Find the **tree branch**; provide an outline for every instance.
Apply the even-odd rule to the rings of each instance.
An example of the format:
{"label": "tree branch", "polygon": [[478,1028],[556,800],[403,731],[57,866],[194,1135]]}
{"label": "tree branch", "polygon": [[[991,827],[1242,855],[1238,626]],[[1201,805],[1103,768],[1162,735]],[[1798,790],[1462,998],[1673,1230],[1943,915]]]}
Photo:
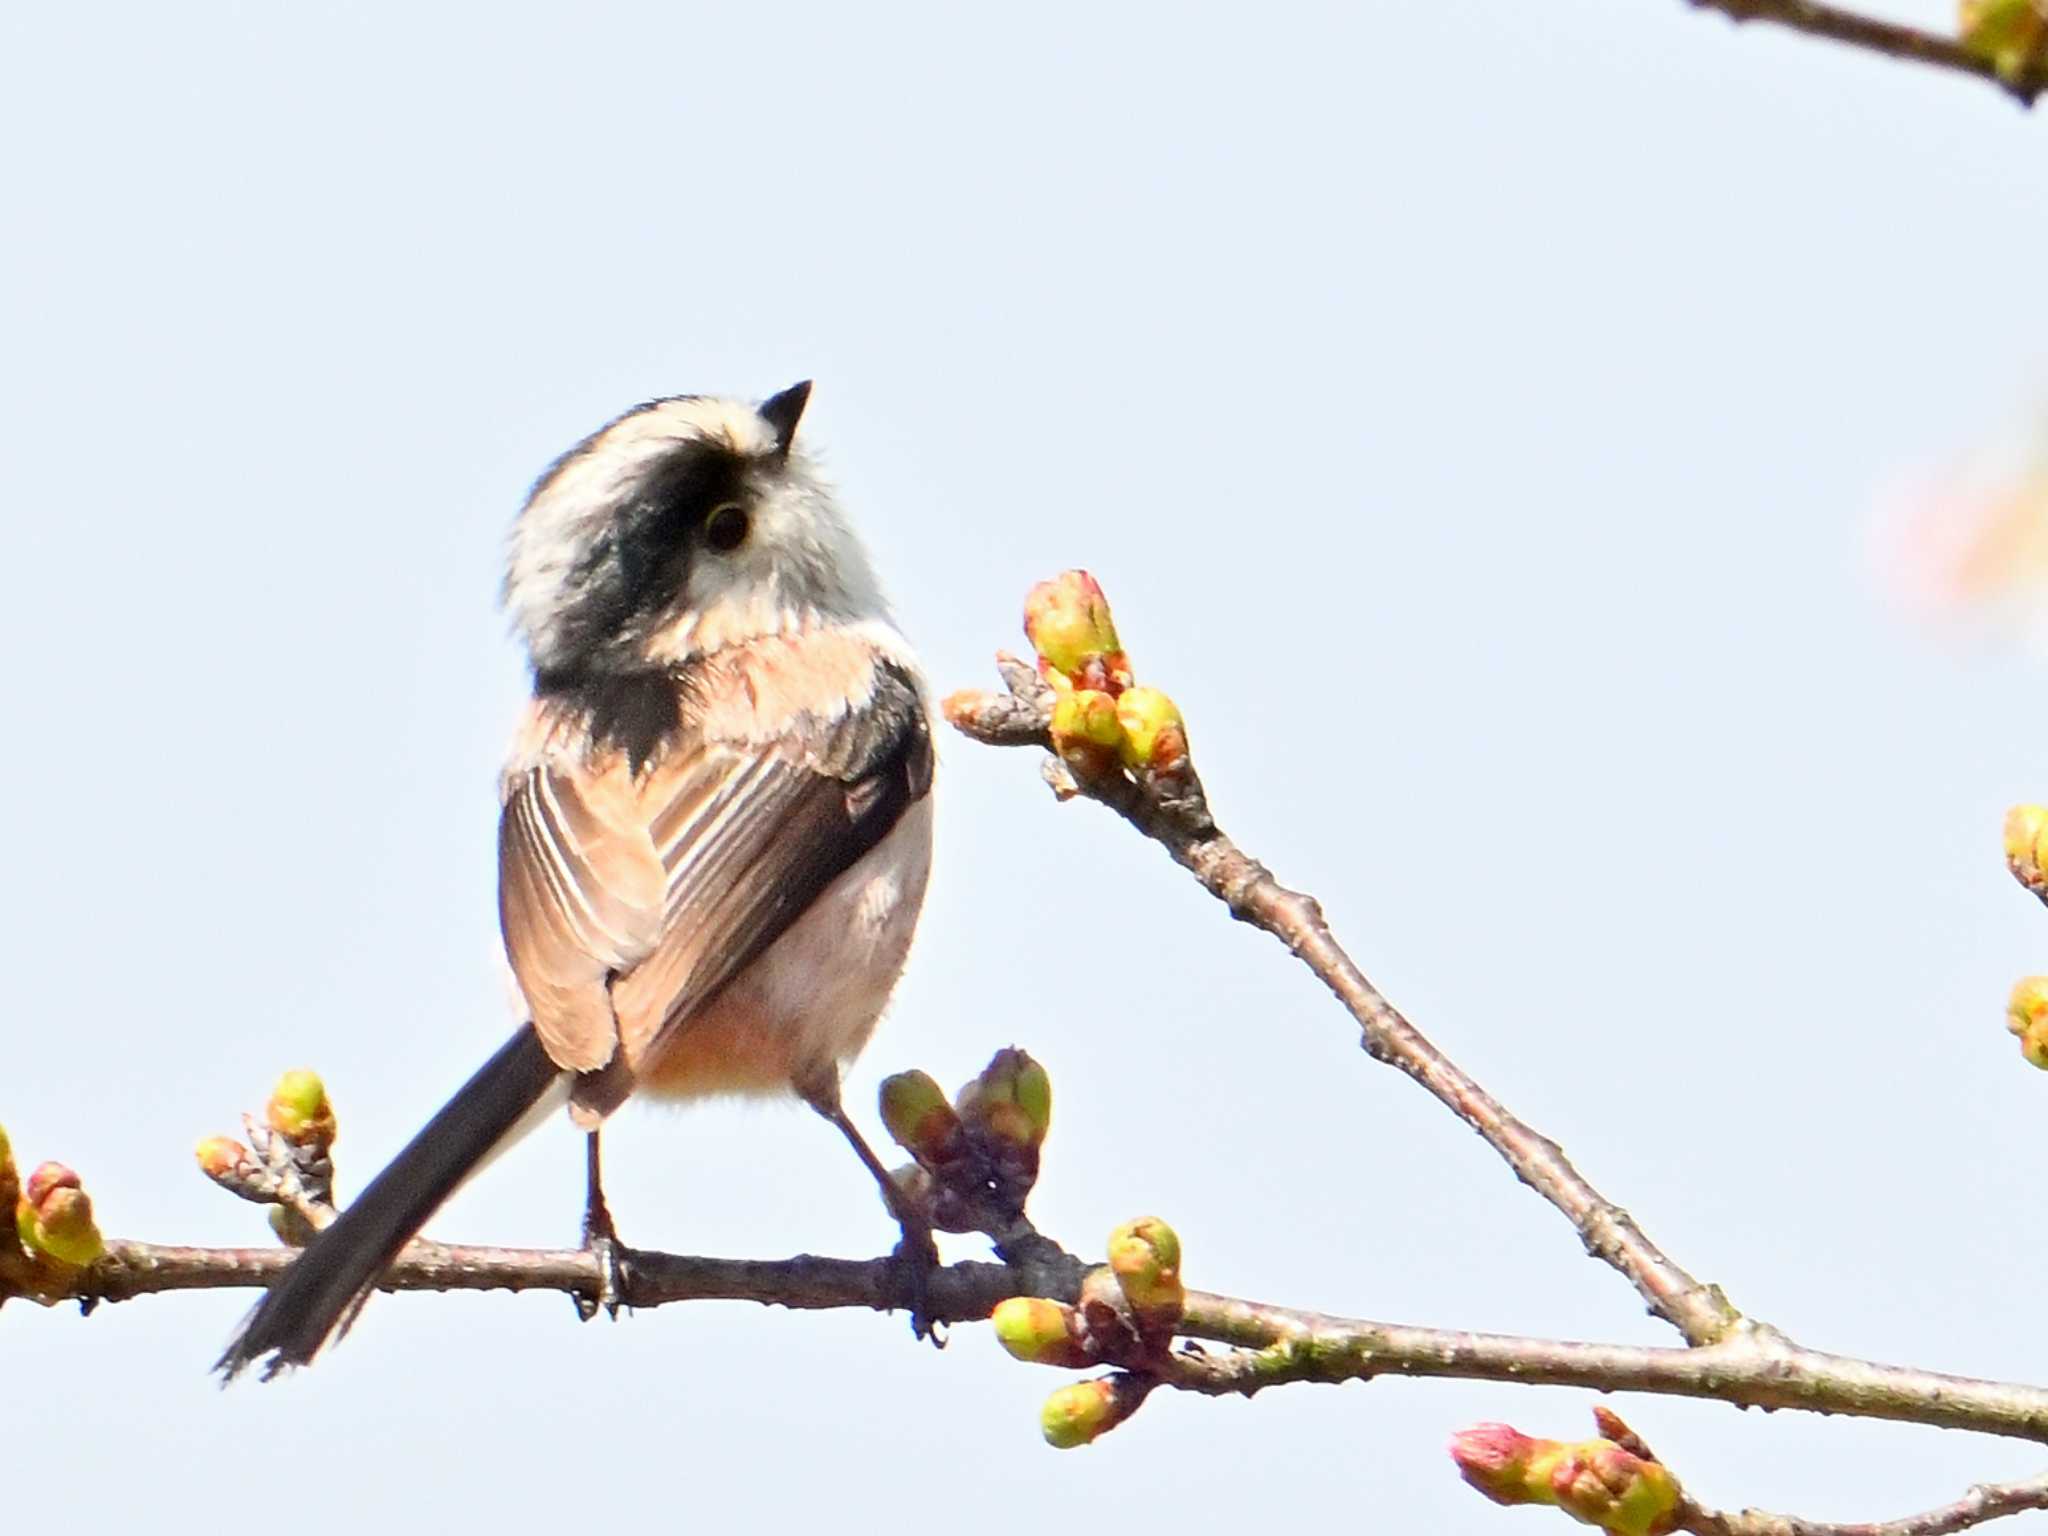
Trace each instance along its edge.
{"label": "tree branch", "polygon": [[[1922,1371],[1805,1349],[1767,1328],[1745,1323],[1714,1344],[1691,1348],[1626,1346],[1458,1331],[1343,1317],[1191,1291],[1176,1336],[1231,1347],[1218,1353],[1187,1349],[1162,1356],[1152,1366],[1161,1384],[1207,1395],[1249,1396],[1283,1384],[1364,1381],[1386,1376],[1483,1380],[1710,1399],[1745,1407],[1789,1409],[1909,1422],[2048,1443],[2048,1389]],[[910,1304],[905,1273],[895,1258],[852,1260],[803,1255],[767,1262],[636,1252],[629,1254],[622,1282],[625,1304],[639,1309],[693,1300],[737,1300],[796,1309],[898,1310]],[[297,1255],[292,1248],[203,1248],[116,1241],[80,1278],[74,1294],[86,1307],[159,1292],[269,1286]],[[414,1243],[381,1282],[386,1291],[547,1290],[592,1297],[599,1286],[598,1260],[589,1252]],[[930,1314],[936,1322],[978,1322],[1011,1296],[1039,1296],[1074,1304],[1089,1265],[1034,1233],[1007,1246],[1004,1262],[970,1261],[944,1265],[929,1277]],[[1740,1522],[1752,1516],[1715,1515],[1714,1536],[1765,1536],[1779,1528]],[[2009,1502],[2034,1494],[1994,1489],[1977,1502],[1999,1513],[2035,1505]],[[1842,1533],[1890,1536],[1894,1527],[1842,1527]],[[1899,1526],[1900,1536],[1921,1536],[1921,1527]],[[1962,1527],[1927,1526],[1927,1536]]]}
{"label": "tree branch", "polygon": [[1978,1485],[1952,1503],[1911,1516],[1883,1522],[1824,1523],[1757,1510],[1723,1514],[1691,1505],[1684,1513],[1679,1529],[1701,1536],[1948,1536],[2000,1517],[2048,1507],[2048,1475],[2005,1483]]}
{"label": "tree branch", "polygon": [[[1244,852],[1218,828],[1192,770],[1140,780],[1117,770],[1079,780],[1069,773],[1054,774],[1056,793],[1083,795],[1109,807],[1162,847],[1237,917],[1280,939],[1339,999],[1361,1027],[1363,1047],[1373,1058],[1402,1070],[1434,1095],[1499,1153],[1521,1179],[1570,1219],[1589,1252],[1627,1276],[1650,1307],[1693,1344],[1710,1343],[1726,1335],[1741,1317],[1717,1288],[1703,1285],[1661,1252],[1626,1211],[1606,1199],[1577,1171],[1557,1144],[1520,1121],[1433,1045],[1378,992],[1337,942],[1314,899],[1280,885],[1264,866]],[[986,744],[1050,749],[1051,692],[1029,666],[1001,655],[997,662],[1010,691],[1000,695],[963,690],[944,701],[945,716],[958,730]]]}
{"label": "tree branch", "polygon": [[1881,55],[1974,76],[1998,85],[2029,107],[2048,86],[2048,68],[2036,61],[2007,73],[1993,56],[1975,51],[1957,38],[1888,22],[1812,0],[1688,0],[1697,8],[1717,11],[1737,22],[1757,21],[1838,42]]}

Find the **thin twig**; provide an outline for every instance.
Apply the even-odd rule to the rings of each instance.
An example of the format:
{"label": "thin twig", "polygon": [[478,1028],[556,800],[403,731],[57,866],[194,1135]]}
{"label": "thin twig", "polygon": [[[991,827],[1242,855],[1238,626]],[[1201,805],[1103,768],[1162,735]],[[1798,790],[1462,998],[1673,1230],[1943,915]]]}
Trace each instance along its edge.
{"label": "thin twig", "polygon": [[1974,51],[1957,38],[1878,19],[1812,0],[1689,0],[1695,7],[1717,11],[1738,22],[1757,21],[1848,44],[1881,55],[1971,75],[1995,83],[2029,107],[2048,86],[2048,66],[2036,61],[2008,76],[1993,57]]}
{"label": "thin twig", "polygon": [[[1235,916],[1277,937],[1330,988],[1358,1022],[1366,1052],[1414,1078],[1488,1142],[1523,1180],[1567,1216],[1590,1252],[1628,1277],[1653,1311],[1694,1344],[1710,1343],[1726,1335],[1741,1318],[1716,1287],[1704,1286],[1659,1250],[1627,1212],[1606,1199],[1577,1171],[1557,1144],[1519,1120],[1432,1044],[1377,991],[1335,939],[1315,899],[1283,886],[1221,831],[1192,772],[1145,784],[1119,771],[1072,781],[1079,793],[1108,806],[1162,846]],[[945,716],[958,729],[982,743],[1049,749],[1050,698],[1030,669],[1011,657],[998,658],[1009,692],[962,691],[944,701]]]}
{"label": "thin twig", "polygon": [[1979,1484],[1955,1502],[1911,1516],[1882,1522],[1826,1523],[1757,1510],[1727,1513],[1688,1506],[1678,1528],[1702,1536],[1947,1536],[2004,1516],[2048,1508],[2048,1475],[1999,1484]]}

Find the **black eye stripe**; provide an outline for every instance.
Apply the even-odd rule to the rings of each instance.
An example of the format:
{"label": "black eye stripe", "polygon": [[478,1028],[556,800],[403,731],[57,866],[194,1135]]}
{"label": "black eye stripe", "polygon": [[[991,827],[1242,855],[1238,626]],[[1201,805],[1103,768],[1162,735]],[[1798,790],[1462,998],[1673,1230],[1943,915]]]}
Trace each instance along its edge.
{"label": "black eye stripe", "polygon": [[743,509],[749,503],[750,464],[724,445],[692,441],[677,447],[643,475],[637,487],[615,507],[607,527],[592,544],[571,583],[578,596],[563,618],[562,663],[569,665],[623,652],[672,616],[688,584],[692,557],[704,558],[704,549],[734,549],[746,536],[748,520],[742,513],[737,538],[723,547],[710,540],[707,524],[715,512],[737,502]]}

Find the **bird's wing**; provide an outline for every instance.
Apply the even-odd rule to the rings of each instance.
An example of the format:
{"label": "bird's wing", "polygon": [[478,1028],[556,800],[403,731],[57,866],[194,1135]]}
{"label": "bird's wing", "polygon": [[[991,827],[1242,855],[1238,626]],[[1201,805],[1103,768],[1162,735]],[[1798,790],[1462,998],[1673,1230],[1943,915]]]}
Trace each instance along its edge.
{"label": "bird's wing", "polygon": [[[601,1115],[626,1096],[639,1068],[716,993],[780,936],[829,884],[875,846],[930,785],[932,759],[928,725],[914,680],[883,662],[865,701],[830,718],[800,711],[785,732],[765,740],[723,739],[695,724],[642,779],[616,764],[567,799],[586,808],[613,798],[621,774],[636,787],[629,829],[596,810],[582,823],[553,809],[566,801],[560,782],[576,770],[531,768],[508,800],[501,846],[501,899],[508,949],[551,1055],[566,1068],[604,1075],[577,1098]],[[584,824],[595,834],[590,844],[576,836]]]}

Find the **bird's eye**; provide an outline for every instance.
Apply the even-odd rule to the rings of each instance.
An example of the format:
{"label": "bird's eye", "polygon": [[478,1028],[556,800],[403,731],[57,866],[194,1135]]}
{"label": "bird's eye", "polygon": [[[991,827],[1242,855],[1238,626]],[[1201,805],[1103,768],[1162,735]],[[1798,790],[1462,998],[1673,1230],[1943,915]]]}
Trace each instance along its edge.
{"label": "bird's eye", "polygon": [[704,524],[704,541],[711,549],[722,552],[729,552],[738,548],[745,540],[749,531],[749,518],[745,509],[738,503],[728,502],[718,506],[709,513]]}

